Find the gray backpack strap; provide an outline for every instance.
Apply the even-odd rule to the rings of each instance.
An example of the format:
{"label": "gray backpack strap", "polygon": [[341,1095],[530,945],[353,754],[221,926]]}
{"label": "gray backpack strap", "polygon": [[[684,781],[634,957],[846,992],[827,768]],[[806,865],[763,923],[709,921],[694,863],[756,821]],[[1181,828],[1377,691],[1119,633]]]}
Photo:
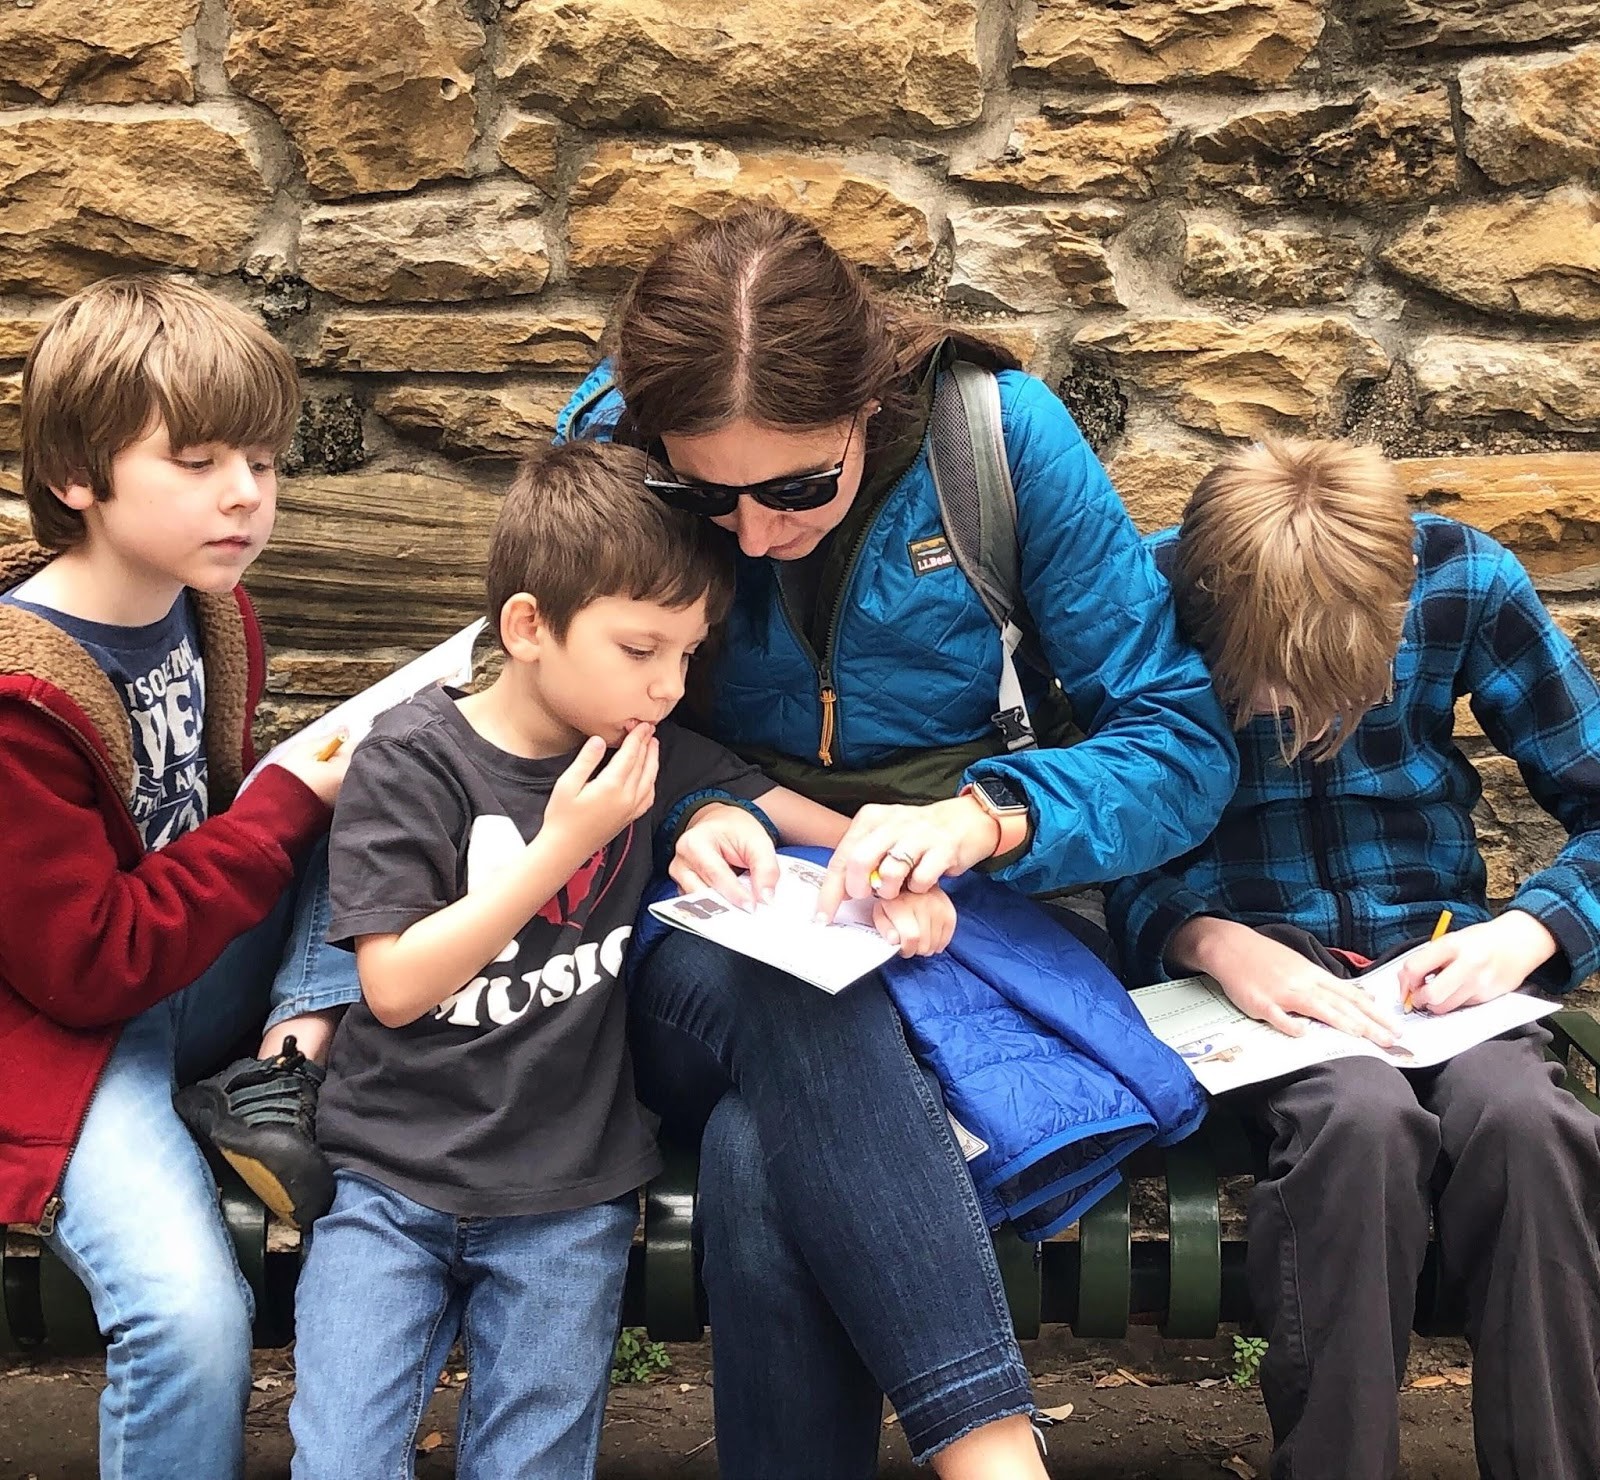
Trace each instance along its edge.
{"label": "gray backpack strap", "polygon": [[1015,493],[1004,444],[998,384],[991,371],[957,360],[937,381],[930,423],[930,463],[942,519],[954,559],[980,599],[1001,636],[1002,656],[997,685],[998,709],[991,718],[1012,752],[1036,744],[1016,665],[1017,652],[1026,645],[1037,655],[1037,644],[1024,629],[1028,619],[1021,586]]}

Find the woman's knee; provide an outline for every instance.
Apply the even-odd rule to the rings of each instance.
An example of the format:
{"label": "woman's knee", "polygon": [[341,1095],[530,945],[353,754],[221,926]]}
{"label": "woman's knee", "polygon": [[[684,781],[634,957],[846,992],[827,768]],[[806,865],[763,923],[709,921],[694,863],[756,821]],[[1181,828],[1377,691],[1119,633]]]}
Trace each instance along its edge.
{"label": "woman's knee", "polygon": [[252,1344],[253,1299],[236,1272],[196,1270],[192,1278],[151,1280],[136,1292],[137,1298],[123,1311],[109,1335],[114,1346],[147,1373],[158,1373],[180,1382],[195,1397],[206,1394],[229,1401],[248,1387]]}

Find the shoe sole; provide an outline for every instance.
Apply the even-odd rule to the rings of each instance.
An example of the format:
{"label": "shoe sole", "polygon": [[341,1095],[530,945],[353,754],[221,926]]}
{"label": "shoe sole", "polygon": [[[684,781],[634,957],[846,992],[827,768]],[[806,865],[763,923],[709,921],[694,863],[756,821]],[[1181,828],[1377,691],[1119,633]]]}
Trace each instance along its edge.
{"label": "shoe sole", "polygon": [[261,1162],[243,1153],[218,1145],[217,1149],[232,1168],[275,1216],[299,1230],[302,1226],[295,1212],[293,1197],[276,1175]]}
{"label": "shoe sole", "polygon": [[[219,1153],[274,1216],[303,1232],[332,1202],[331,1170],[325,1187],[300,1188],[301,1195],[260,1159],[254,1148],[234,1143],[223,1128],[226,1111],[226,1099],[204,1086],[191,1086],[174,1097],[174,1109],[197,1140]],[[297,1211],[297,1205],[301,1208],[316,1207],[310,1214]]]}

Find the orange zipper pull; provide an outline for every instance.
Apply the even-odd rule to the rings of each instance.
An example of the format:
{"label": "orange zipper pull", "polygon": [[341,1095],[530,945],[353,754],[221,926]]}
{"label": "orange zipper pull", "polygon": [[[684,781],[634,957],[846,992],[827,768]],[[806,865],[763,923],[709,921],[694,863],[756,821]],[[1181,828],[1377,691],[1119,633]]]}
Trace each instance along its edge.
{"label": "orange zipper pull", "polygon": [[832,752],[835,729],[835,709],[837,698],[835,691],[828,684],[823,684],[820,690],[822,709],[821,732],[818,754],[821,764],[826,767],[831,767],[834,763]]}

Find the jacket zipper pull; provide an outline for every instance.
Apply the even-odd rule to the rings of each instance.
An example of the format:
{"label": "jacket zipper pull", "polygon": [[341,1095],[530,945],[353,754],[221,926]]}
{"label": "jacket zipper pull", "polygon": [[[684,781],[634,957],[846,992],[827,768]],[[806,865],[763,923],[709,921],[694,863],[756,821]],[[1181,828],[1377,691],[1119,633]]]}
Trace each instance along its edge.
{"label": "jacket zipper pull", "polygon": [[52,1195],[45,1204],[40,1217],[36,1224],[36,1230],[39,1237],[48,1238],[53,1235],[58,1217],[64,1210],[64,1203],[59,1195]]}
{"label": "jacket zipper pull", "polygon": [[819,760],[824,767],[831,767],[834,763],[832,749],[835,731],[835,710],[837,695],[831,686],[825,683],[820,688],[822,710],[821,733],[818,752]]}

